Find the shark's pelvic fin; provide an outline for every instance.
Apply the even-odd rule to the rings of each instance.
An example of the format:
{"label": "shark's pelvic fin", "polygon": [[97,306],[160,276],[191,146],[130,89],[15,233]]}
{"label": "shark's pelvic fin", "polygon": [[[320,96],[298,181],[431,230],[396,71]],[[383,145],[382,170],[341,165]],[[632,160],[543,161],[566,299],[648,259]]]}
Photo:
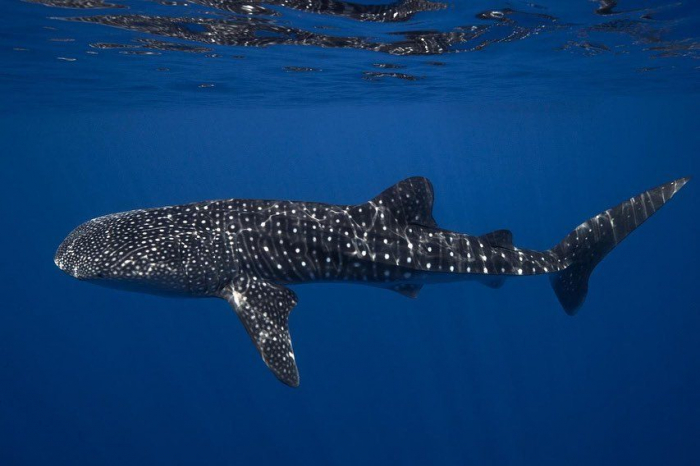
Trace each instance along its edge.
{"label": "shark's pelvic fin", "polygon": [[295,387],[299,386],[299,376],[288,327],[288,317],[297,302],[296,295],[290,289],[256,277],[240,275],[229,285],[224,288],[222,295],[229,303],[237,314],[261,355],[263,360],[278,379],[289,386]]}
{"label": "shark's pelvic fin", "polygon": [[618,244],[673,197],[689,180],[689,178],[681,178],[642,193],[590,219],[579,226],[550,251],[566,268],[550,276],[551,283],[560,302],[569,316],[574,315],[585,299],[588,289],[588,281],[591,273],[596,265]]}
{"label": "shark's pelvic fin", "polygon": [[398,221],[433,228],[438,227],[432,215],[433,203],[434,197],[432,184],[427,178],[421,177],[412,177],[399,182],[387,189],[370,201],[377,206],[383,206],[389,209]]}
{"label": "shark's pelvic fin", "polygon": [[504,284],[506,280],[505,276],[493,275],[487,275],[479,281],[490,288],[496,289],[501,288]]}
{"label": "shark's pelvic fin", "polygon": [[413,284],[403,283],[390,287],[390,289],[410,298],[416,298],[421,290],[423,285],[419,284]]}

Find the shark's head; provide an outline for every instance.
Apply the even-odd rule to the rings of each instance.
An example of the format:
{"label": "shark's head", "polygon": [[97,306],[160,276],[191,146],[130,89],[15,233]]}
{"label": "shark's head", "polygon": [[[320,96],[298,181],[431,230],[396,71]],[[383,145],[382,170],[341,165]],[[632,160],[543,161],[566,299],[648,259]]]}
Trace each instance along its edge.
{"label": "shark's head", "polygon": [[72,231],[59,246],[54,257],[55,264],[63,271],[75,278],[83,280],[110,279],[114,274],[113,269],[110,265],[109,254],[109,217],[101,217],[89,221],[79,226]]}
{"label": "shark's head", "polygon": [[55,264],[63,271],[75,278],[109,287],[162,294],[189,292],[189,284],[183,268],[178,246],[169,241],[167,235],[163,228],[157,228],[149,222],[147,213],[143,211],[134,211],[96,218],[79,226],[68,235],[58,248],[54,257]]}

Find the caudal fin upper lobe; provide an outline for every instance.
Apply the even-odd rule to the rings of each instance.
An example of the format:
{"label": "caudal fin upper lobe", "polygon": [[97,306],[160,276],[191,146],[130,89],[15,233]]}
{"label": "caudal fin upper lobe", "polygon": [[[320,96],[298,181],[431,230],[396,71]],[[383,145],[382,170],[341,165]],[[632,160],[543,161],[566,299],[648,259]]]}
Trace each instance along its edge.
{"label": "caudal fin upper lobe", "polygon": [[580,225],[550,251],[567,266],[562,271],[552,274],[550,278],[554,291],[567,314],[574,315],[584,301],[588,290],[589,277],[594,268],[611,250],[673,197],[691,178],[687,177],[678,179],[642,193],[618,205],[599,214]]}

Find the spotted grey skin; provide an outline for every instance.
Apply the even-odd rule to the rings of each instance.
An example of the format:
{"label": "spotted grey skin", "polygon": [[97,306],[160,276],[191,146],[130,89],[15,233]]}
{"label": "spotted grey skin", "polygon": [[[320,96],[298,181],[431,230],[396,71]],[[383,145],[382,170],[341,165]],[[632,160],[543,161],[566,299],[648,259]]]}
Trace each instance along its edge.
{"label": "spotted grey skin", "polygon": [[475,278],[491,287],[499,287],[507,277],[550,274],[552,285],[566,312],[573,315],[585,299],[590,272],[616,245],[670,199],[689,180],[685,177],[645,192],[584,222],[552,249],[543,252],[513,247],[511,232],[502,230],[475,237],[438,228],[432,216],[433,190],[429,180],[415,176],[394,185],[370,201],[359,205],[336,205],[307,202],[263,200],[220,200],[120,213],[97,218],[77,227],[60,245],[54,259],[58,267],[74,277],[110,286],[162,294],[222,298],[228,301],[241,320],[268,367],[284,383],[297,387],[299,378],[288,327],[288,316],[298,299],[287,285],[315,282],[348,281],[383,287],[415,298],[423,284]]}

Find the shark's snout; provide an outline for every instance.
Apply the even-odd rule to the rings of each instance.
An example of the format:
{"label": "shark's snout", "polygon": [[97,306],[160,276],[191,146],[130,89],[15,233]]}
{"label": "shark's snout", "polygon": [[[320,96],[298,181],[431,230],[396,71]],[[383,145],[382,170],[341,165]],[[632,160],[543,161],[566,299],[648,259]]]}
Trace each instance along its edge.
{"label": "shark's snout", "polygon": [[54,262],[57,267],[62,270],[65,271],[63,263],[61,259],[61,257],[58,250],[54,256]]}
{"label": "shark's snout", "polygon": [[72,252],[73,240],[69,235],[59,246],[54,256],[54,263],[62,271],[75,278],[80,278],[78,263],[74,254]]}
{"label": "shark's snout", "polygon": [[54,255],[54,262],[59,269],[71,276],[78,279],[86,279],[95,278],[96,272],[96,266],[95,257],[99,257],[100,248],[100,243],[99,239],[101,230],[101,222],[97,219],[86,222],[74,229],[62,242],[58,247]]}

